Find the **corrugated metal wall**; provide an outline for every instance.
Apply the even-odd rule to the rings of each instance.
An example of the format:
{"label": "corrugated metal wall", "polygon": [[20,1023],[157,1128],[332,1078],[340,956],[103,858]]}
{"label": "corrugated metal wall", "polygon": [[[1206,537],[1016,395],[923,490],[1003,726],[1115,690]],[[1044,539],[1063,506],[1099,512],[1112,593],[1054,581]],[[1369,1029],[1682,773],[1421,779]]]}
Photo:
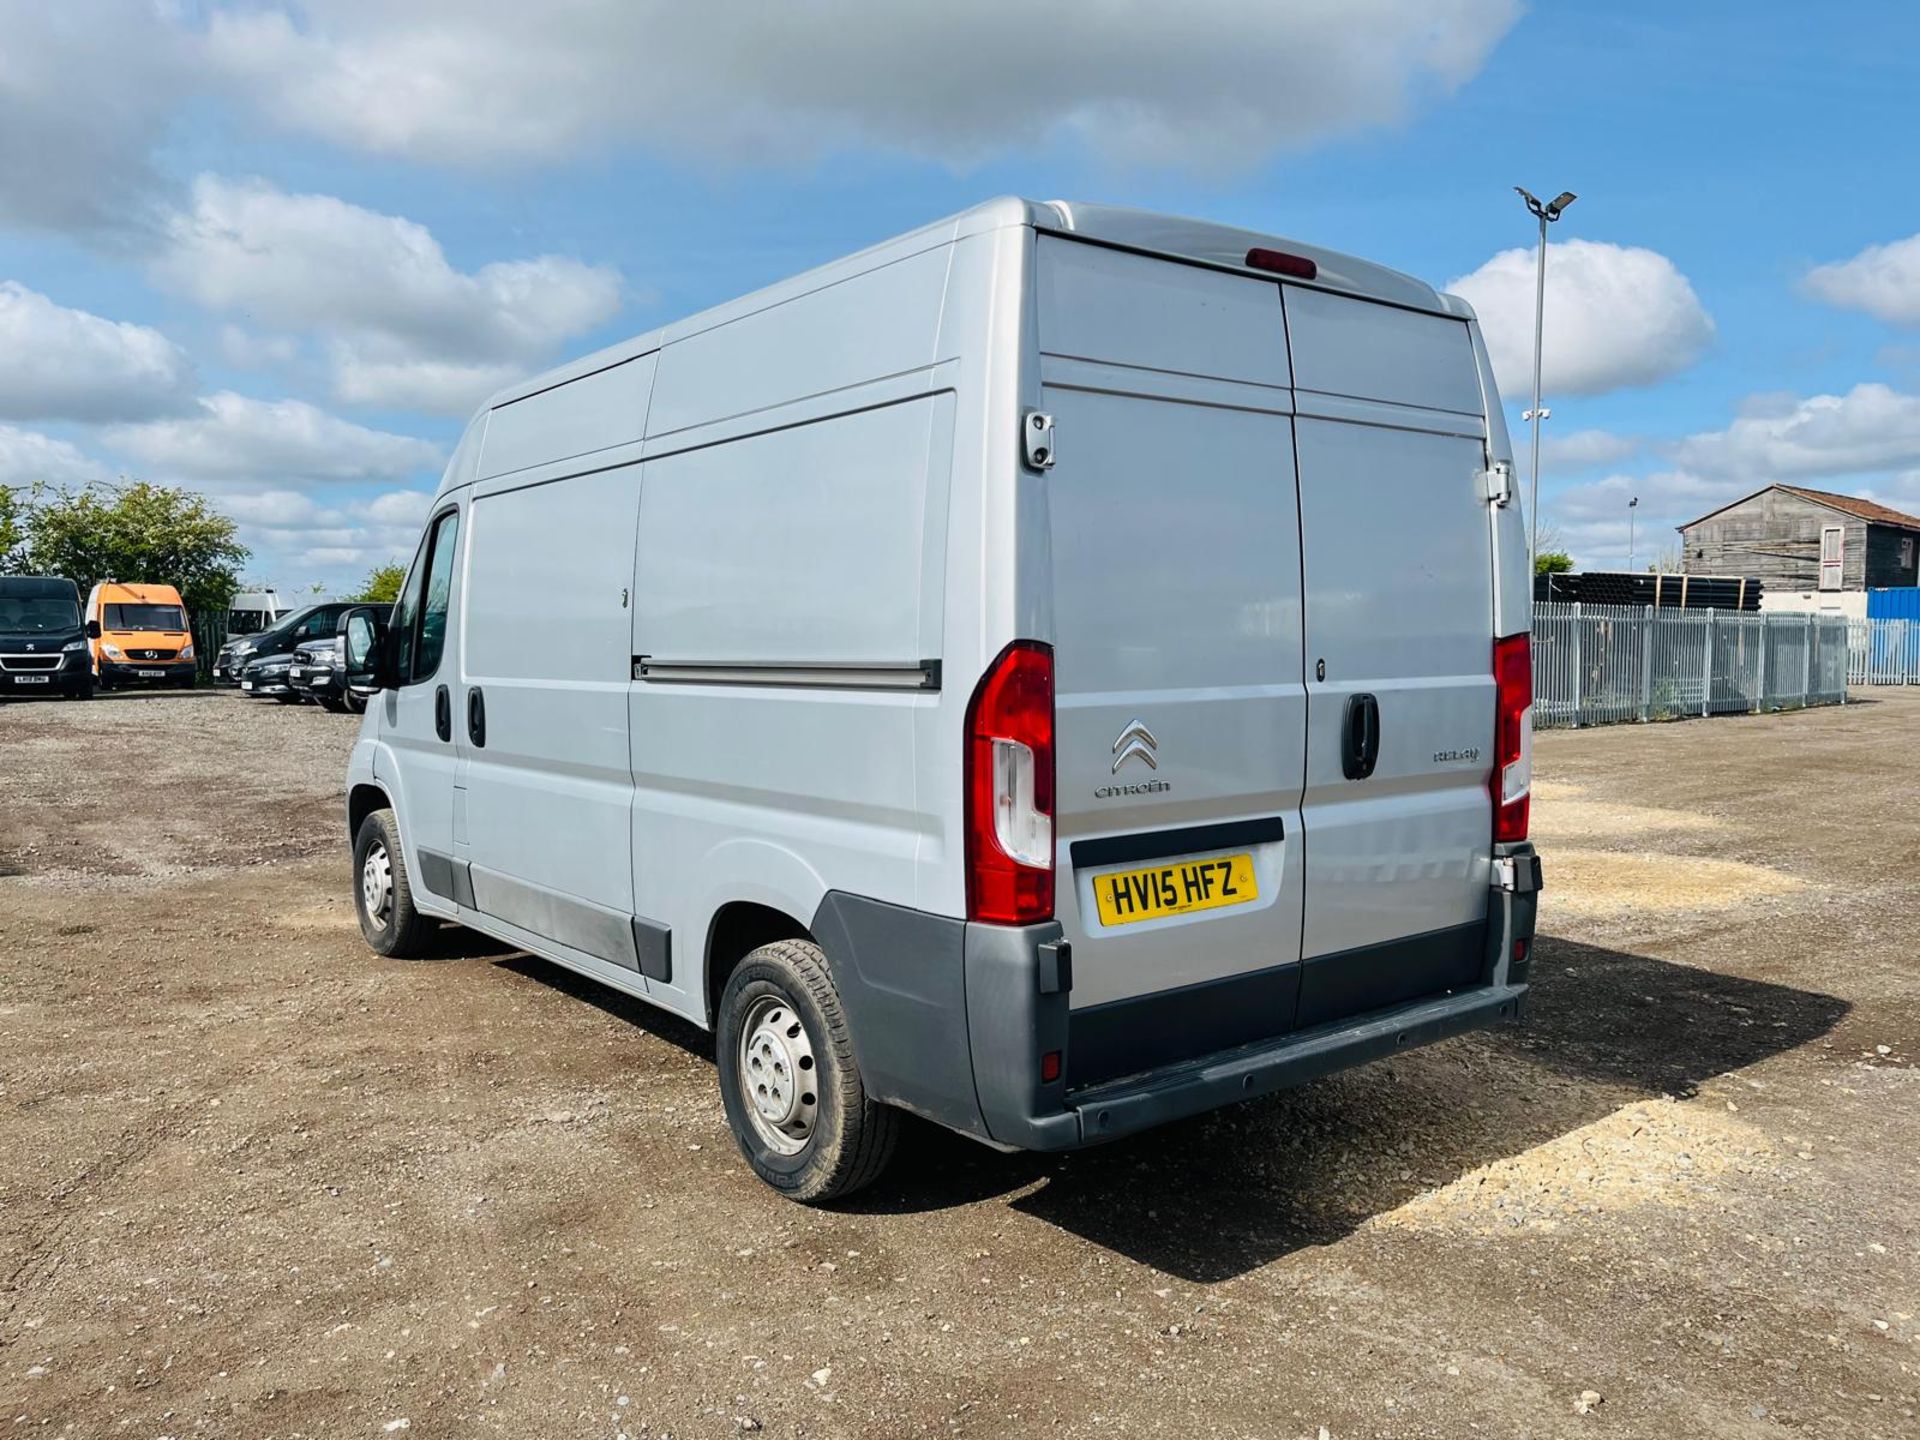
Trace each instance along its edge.
{"label": "corrugated metal wall", "polygon": [[1872,620],[1903,620],[1920,622],[1920,587],[1910,587],[1871,589],[1867,591],[1867,619]]}

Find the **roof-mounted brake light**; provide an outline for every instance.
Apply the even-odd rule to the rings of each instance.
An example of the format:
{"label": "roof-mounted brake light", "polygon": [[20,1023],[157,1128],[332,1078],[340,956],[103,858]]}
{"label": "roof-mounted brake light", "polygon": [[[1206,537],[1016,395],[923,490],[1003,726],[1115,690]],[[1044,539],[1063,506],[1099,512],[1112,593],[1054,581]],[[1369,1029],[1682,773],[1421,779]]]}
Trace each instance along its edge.
{"label": "roof-mounted brake light", "polygon": [[1248,250],[1244,261],[1247,267],[1305,280],[1317,279],[1317,263],[1311,258],[1266,248],[1256,247]]}

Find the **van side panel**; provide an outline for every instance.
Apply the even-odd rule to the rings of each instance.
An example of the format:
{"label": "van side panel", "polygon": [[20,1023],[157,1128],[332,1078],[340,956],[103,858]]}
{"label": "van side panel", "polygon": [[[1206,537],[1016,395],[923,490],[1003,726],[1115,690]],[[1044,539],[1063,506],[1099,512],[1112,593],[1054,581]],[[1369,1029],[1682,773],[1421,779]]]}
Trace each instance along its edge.
{"label": "van side panel", "polygon": [[843,661],[912,666],[925,659],[923,613],[938,615],[938,589],[923,583],[928,555],[944,544],[944,513],[928,514],[928,442],[936,411],[952,403],[943,398],[901,402],[827,421],[801,425],[648,462],[634,587],[636,599],[635,652],[663,659],[808,664]]}
{"label": "van side panel", "polygon": [[948,245],[937,244],[924,252],[677,341],[668,347],[656,388],[647,433],[651,440],[696,426],[921,368],[930,363],[945,285]]}
{"label": "van side panel", "polygon": [[[914,905],[917,855],[930,824],[915,782],[915,716],[941,702],[925,640],[938,632],[942,573],[928,568],[928,528],[945,533],[946,458],[930,442],[950,436],[952,396],[942,393],[646,461],[633,580],[632,654],[650,662],[630,693],[634,876],[639,913],[668,920],[680,936],[673,985],[686,1012],[705,1016],[701,958],[711,916],[726,903],[746,900],[769,906],[807,926],[830,889],[901,907]],[[671,347],[662,361],[664,383],[678,360]]]}
{"label": "van side panel", "polygon": [[494,409],[487,419],[477,477],[485,479],[638,441],[646,424],[648,397],[655,370],[655,356],[642,356]]}
{"label": "van side panel", "polygon": [[[632,792],[627,726],[631,565],[640,467],[631,466],[480,496],[471,503],[460,661],[453,727],[464,764],[466,841],[477,908],[625,968],[638,969],[629,921],[633,911],[629,816]],[[468,694],[477,689],[484,707],[484,744],[475,744],[469,725]]]}

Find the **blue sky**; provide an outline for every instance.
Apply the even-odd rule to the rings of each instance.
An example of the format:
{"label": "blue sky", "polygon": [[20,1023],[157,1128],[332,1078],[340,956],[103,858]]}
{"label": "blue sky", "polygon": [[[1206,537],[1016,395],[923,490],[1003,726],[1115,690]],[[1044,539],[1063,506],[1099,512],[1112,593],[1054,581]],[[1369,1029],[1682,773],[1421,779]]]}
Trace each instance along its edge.
{"label": "blue sky", "polygon": [[339,589],[404,551],[464,412],[495,385],[1001,193],[1102,200],[1200,215],[1355,252],[1467,293],[1484,317],[1516,424],[1525,400],[1532,257],[1532,224],[1510,187],[1578,191],[1550,252],[1547,459],[1542,520],[1587,564],[1626,561],[1625,499],[1640,495],[1639,561],[1672,544],[1671,524],[1775,479],[1862,494],[1920,512],[1920,198],[1902,186],[1920,124],[1920,8],[1890,4],[1516,4],[1511,0],[1304,0],[1285,6],[1217,0],[897,7],[838,0],[749,8],[564,0],[536,8],[500,0],[77,0],[13,17],[0,73],[0,484],[134,475],[203,489],[242,523],[257,580]]}

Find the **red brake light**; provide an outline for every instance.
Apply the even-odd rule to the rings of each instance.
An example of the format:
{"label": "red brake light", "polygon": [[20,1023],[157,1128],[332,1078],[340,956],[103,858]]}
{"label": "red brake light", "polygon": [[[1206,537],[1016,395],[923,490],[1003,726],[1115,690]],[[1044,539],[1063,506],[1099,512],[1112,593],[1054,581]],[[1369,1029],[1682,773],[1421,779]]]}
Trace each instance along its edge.
{"label": "red brake light", "polygon": [[1311,258],[1265,248],[1255,247],[1246,252],[1245,266],[1306,280],[1317,279],[1317,263]]}
{"label": "red brake light", "polygon": [[1017,640],[1002,652],[979,683],[970,702],[966,722],[966,854],[968,919],[989,923],[1026,924],[1052,919],[1054,908],[1053,831],[1055,765],[1053,656],[1050,646]]}
{"label": "red brake light", "polygon": [[1532,757],[1532,705],[1533,701],[1531,635],[1525,633],[1495,640],[1493,651],[1493,670],[1496,689],[1496,729],[1491,787],[1494,813],[1494,841],[1499,842],[1524,841],[1529,831]]}

